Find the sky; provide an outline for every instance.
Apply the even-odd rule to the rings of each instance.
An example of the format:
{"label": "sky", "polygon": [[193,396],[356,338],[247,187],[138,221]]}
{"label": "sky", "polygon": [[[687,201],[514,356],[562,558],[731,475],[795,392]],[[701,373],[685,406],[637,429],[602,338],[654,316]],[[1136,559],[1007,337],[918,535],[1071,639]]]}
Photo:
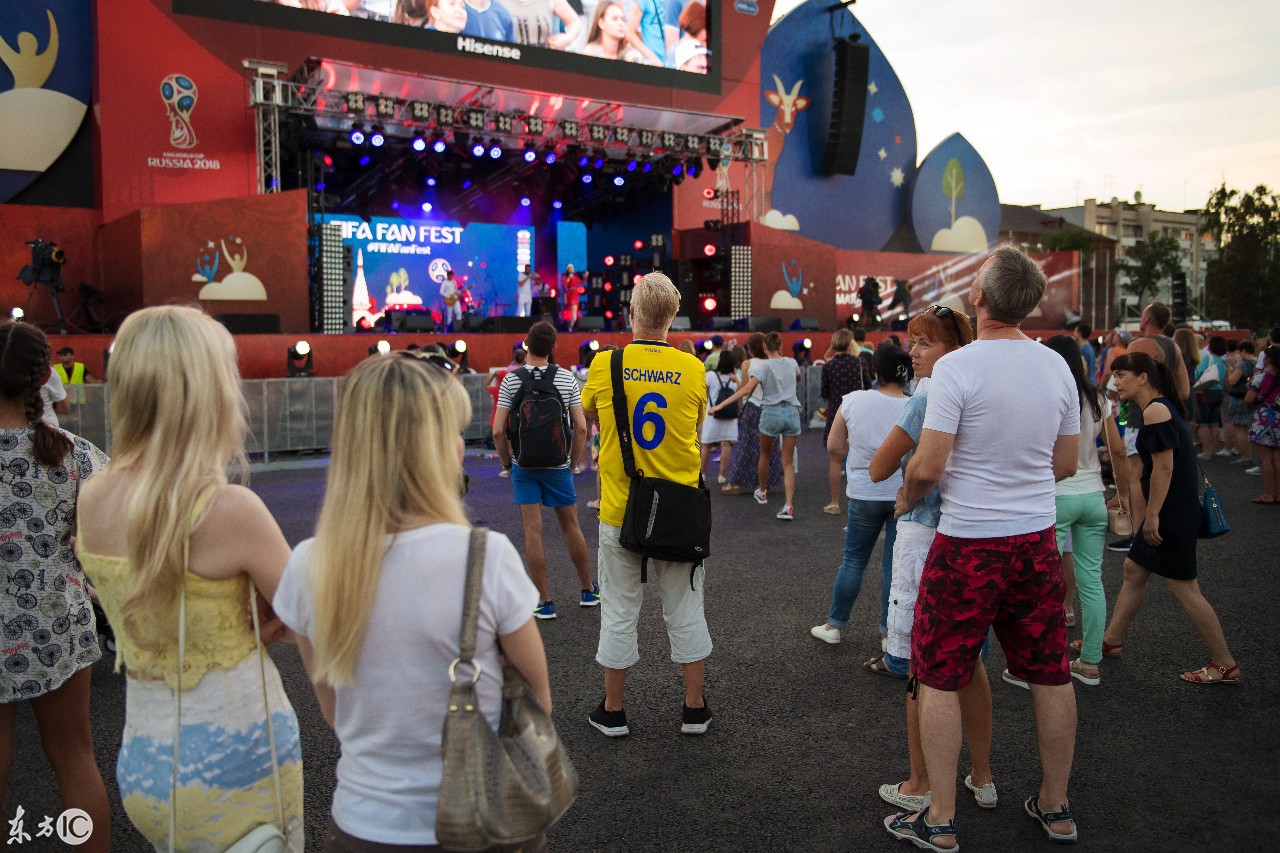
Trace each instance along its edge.
{"label": "sky", "polygon": [[[1002,202],[1055,208],[1081,204],[1085,198],[1133,200],[1135,191],[1162,210],[1201,208],[1217,185],[1249,190],[1261,183],[1280,191],[1280,5],[1271,0],[1188,1],[1184,0],[1076,0],[1070,4],[1005,0],[857,0],[851,9],[888,58],[903,84],[914,111],[921,161],[936,144],[958,130],[980,152],[994,177]],[[773,21],[800,4],[801,0],[777,0]]]}

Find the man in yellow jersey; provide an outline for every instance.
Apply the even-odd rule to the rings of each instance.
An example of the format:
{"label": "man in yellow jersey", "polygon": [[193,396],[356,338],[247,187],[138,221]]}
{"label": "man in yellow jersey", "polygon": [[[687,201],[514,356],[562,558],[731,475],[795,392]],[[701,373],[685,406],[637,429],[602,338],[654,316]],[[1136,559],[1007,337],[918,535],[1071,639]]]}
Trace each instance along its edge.
{"label": "man in yellow jersey", "polygon": [[68,402],[78,404],[83,403],[84,399],[83,391],[65,386],[81,385],[92,380],[84,364],[75,360],[75,352],[70,346],[63,346],[57,353],[59,361],[53,366],[65,388]]}
{"label": "man in yellow jersey", "polygon": [[[620,448],[612,400],[611,358],[624,358],[623,373],[636,467],[649,475],[696,487],[699,481],[700,461],[698,435],[707,407],[704,365],[695,357],[667,344],[667,332],[680,306],[680,293],[669,278],[661,273],[649,273],[632,291],[629,313],[634,341],[621,350],[593,359],[581,398],[586,417],[599,422],[601,492],[598,567],[601,600],[601,628],[596,661],[605,669],[605,697],[588,718],[592,726],[611,738],[629,734],[622,698],[628,669],[639,661],[637,624],[642,602],[641,556],[621,547],[620,536],[629,488]],[[706,732],[712,715],[703,696],[704,665],[712,649],[703,606],[704,569],[691,572],[692,564],[650,560],[650,577],[656,578],[671,646],[672,659],[682,667],[685,685],[681,733],[700,736]]]}

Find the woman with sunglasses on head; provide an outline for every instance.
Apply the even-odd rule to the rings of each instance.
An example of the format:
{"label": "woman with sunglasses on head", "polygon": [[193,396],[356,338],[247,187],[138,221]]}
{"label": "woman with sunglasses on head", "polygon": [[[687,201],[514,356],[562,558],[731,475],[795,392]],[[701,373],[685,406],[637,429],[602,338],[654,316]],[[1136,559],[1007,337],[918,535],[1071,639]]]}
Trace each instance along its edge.
{"label": "woman with sunglasses on head", "polygon": [[[324,852],[436,851],[435,822],[443,770],[442,732],[451,685],[450,665],[458,656],[471,525],[463,510],[462,434],[472,415],[466,389],[440,369],[402,352],[365,360],[348,375],[337,414],[327,489],[314,537],[299,544],[290,557],[273,604],[294,633],[322,713],[342,746]],[[496,731],[500,716],[503,686],[501,655],[525,676],[542,707],[552,711],[547,664],[533,613],[539,597],[508,537],[492,532],[487,535],[475,657],[480,712]],[[528,853],[547,850],[544,836],[521,846]]]}
{"label": "woman with sunglasses on head", "polygon": [[1120,399],[1138,406],[1142,412],[1142,424],[1136,441],[1141,462],[1141,494],[1130,495],[1136,534],[1124,566],[1124,580],[1102,640],[1102,656],[1120,658],[1126,632],[1144,604],[1147,584],[1153,573],[1164,577],[1172,594],[1181,604],[1213,657],[1208,665],[1180,676],[1182,681],[1197,684],[1236,684],[1242,679],[1239,667],[1229,650],[1217,614],[1201,592],[1197,581],[1196,549],[1200,518],[1198,469],[1191,434],[1181,402],[1177,398],[1170,369],[1143,354],[1130,353],[1117,358],[1112,368]]}
{"label": "woman with sunglasses on head", "polygon": [[[921,438],[927,403],[928,380],[938,359],[974,340],[970,320],[946,307],[936,305],[914,316],[908,326],[913,370],[919,384],[896,424],[870,461],[869,472],[872,482],[884,482],[904,470]],[[898,518],[892,552],[892,574],[887,621],[886,653],[863,664],[871,672],[899,677],[910,675],[910,643],[916,601],[925,560],[937,530],[941,512],[941,495],[936,487],[908,513]],[[992,693],[981,659],[971,680],[960,693],[961,711],[972,762],[971,773],[965,781],[980,806],[993,809],[998,801],[990,766],[992,731]],[[915,810],[927,808],[930,789],[920,738],[918,702],[910,691],[906,697],[907,739],[911,773],[905,782],[881,785],[879,792],[882,799],[895,806]]]}

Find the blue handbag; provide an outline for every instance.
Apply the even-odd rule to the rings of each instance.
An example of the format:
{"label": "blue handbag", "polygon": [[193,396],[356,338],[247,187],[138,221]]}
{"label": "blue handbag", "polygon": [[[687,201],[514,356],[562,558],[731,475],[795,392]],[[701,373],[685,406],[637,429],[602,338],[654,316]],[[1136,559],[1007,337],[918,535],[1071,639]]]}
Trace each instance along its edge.
{"label": "blue handbag", "polygon": [[1215,538],[1230,532],[1230,527],[1225,516],[1218,494],[1211,485],[1197,461],[1203,485],[1203,489],[1200,500],[1200,524],[1197,537],[1203,539]]}

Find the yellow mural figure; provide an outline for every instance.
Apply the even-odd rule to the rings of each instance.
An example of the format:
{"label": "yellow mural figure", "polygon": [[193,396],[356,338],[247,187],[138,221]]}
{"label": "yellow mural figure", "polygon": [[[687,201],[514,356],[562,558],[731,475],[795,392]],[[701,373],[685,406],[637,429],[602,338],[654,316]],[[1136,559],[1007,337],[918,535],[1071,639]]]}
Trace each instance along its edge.
{"label": "yellow mural figure", "polygon": [[38,38],[30,32],[21,32],[16,39],[18,47],[16,51],[0,37],[0,60],[8,67],[14,78],[16,89],[27,88],[38,89],[42,87],[52,73],[56,63],[58,52],[58,34],[56,24],[52,11],[47,10],[50,29],[49,43],[43,53],[39,52]]}
{"label": "yellow mural figure", "polygon": [[233,271],[220,282],[213,282],[205,285],[200,291],[198,298],[203,300],[265,301],[268,297],[263,283],[253,274],[245,271],[247,264],[248,252],[242,238],[236,237],[232,243],[233,250],[228,248],[226,240],[219,240],[223,256],[231,266]]}

